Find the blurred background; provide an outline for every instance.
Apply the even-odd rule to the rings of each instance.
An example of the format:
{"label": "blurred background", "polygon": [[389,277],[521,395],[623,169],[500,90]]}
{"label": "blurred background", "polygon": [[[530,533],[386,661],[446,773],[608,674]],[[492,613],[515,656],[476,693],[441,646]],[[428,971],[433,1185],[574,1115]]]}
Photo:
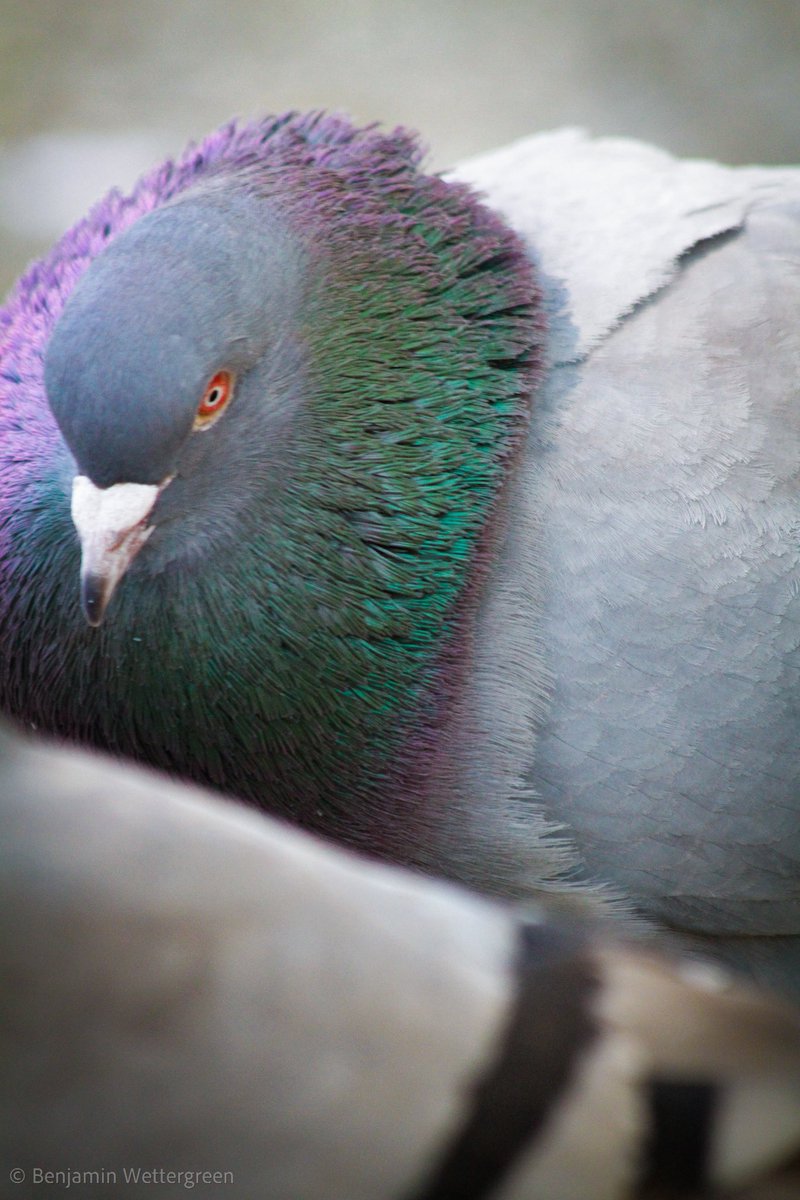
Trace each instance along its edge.
{"label": "blurred background", "polygon": [[405,124],[421,130],[435,168],[533,131],[568,124],[655,141],[677,153],[740,162],[797,162],[800,119],[800,0],[289,0],[0,0],[0,293],[4,293],[28,260],[39,253],[111,185],[130,186],[141,171],[233,115],[321,107],[347,111],[359,119]]}

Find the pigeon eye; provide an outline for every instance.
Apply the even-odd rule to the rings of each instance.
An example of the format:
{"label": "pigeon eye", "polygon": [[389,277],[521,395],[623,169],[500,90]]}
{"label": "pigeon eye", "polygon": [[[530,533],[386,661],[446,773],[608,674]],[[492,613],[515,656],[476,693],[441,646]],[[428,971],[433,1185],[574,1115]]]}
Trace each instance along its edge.
{"label": "pigeon eye", "polygon": [[234,376],[226,370],[217,373],[209,380],[197,410],[194,423],[195,430],[208,428],[226,407],[233,393]]}

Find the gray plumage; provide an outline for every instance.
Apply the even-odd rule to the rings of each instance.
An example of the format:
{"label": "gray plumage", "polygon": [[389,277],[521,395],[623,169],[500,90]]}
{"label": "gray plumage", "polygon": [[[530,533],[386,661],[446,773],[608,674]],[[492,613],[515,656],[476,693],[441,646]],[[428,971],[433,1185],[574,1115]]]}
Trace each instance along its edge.
{"label": "gray plumage", "polygon": [[524,237],[541,272],[551,321],[548,380],[536,404],[526,461],[515,483],[507,543],[487,593],[465,760],[477,820],[525,838],[526,828],[487,812],[495,796],[528,794],[547,817],[563,824],[588,879],[611,881],[660,922],[714,939],[764,972],[800,979],[800,763],[797,756],[800,601],[798,597],[800,418],[796,387],[800,371],[800,174],[795,170],[725,168],[712,163],[680,162],[652,148],[623,140],[590,141],[577,132],[533,138],[465,165],[454,176],[475,184]]}
{"label": "gray plumage", "polygon": [[[0,786],[4,834],[2,842],[3,1113],[0,1124],[3,1164],[26,1172],[103,1169],[106,1177],[79,1190],[87,1199],[114,1191],[108,1173],[128,1168],[231,1171],[230,1196],[309,1200],[490,1196],[498,1200],[608,1200],[634,1194],[653,1133],[652,1087],[685,1083],[712,1089],[712,1132],[701,1164],[709,1179],[732,1185],[770,1167],[800,1141],[800,1019],[792,1009],[729,984],[716,971],[682,967],[608,941],[591,930],[550,924],[542,913],[527,926],[535,952],[519,972],[520,919],[512,912],[453,887],[359,860],[243,808],[144,772],[72,750],[41,747],[0,730]],[[487,1161],[477,1151],[465,1192],[432,1186],[472,1114],[484,1079],[497,1074],[525,1070],[516,1085],[544,1119],[492,1176],[492,1138],[486,1151],[493,1188],[482,1193],[476,1182]],[[517,1114],[489,1106],[489,1129],[479,1124],[475,1138],[481,1146]],[[174,1193],[167,1187],[129,1180],[120,1193],[132,1197]],[[218,1195],[221,1184],[199,1181],[195,1196]],[[512,1023],[521,1051],[503,1051]],[[4,1170],[0,1195],[20,1195]]]}

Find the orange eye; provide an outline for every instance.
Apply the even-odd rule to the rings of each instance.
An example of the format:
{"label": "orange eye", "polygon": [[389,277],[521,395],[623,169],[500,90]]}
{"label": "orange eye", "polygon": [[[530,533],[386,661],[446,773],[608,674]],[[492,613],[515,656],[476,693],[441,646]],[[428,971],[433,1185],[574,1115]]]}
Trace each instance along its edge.
{"label": "orange eye", "polygon": [[195,430],[209,427],[225,408],[229,402],[233,392],[234,377],[230,371],[220,371],[211,378],[206,387],[195,416],[194,426]]}

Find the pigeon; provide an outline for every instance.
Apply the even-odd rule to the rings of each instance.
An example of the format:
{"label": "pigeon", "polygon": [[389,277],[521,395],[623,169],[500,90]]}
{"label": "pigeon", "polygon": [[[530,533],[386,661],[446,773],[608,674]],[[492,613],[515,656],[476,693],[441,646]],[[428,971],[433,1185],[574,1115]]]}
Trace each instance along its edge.
{"label": "pigeon", "polygon": [[800,1145],[800,1010],[726,978],[719,968],[683,963],[609,937],[607,928],[490,900],[451,884],[356,855],[250,808],[130,764],[24,737],[3,726],[0,733],[3,1023],[2,1196],[53,1194],[72,1186],[80,1197],[172,1195],[190,1187],[196,1195],[308,1200],[569,1200],[735,1194],[740,1185],[755,1187]]}
{"label": "pigeon", "polygon": [[569,131],[535,136],[440,176],[426,173],[415,137],[314,112],[228,125],[146,176],[128,197],[114,191],[24,275],[0,316],[0,708],[29,726],[109,750],[231,794],[375,856],[528,903],[546,895],[570,912],[646,919],[800,994],[800,839],[798,763],[798,421],[794,399],[800,363],[799,172],[680,161],[639,143]]}

